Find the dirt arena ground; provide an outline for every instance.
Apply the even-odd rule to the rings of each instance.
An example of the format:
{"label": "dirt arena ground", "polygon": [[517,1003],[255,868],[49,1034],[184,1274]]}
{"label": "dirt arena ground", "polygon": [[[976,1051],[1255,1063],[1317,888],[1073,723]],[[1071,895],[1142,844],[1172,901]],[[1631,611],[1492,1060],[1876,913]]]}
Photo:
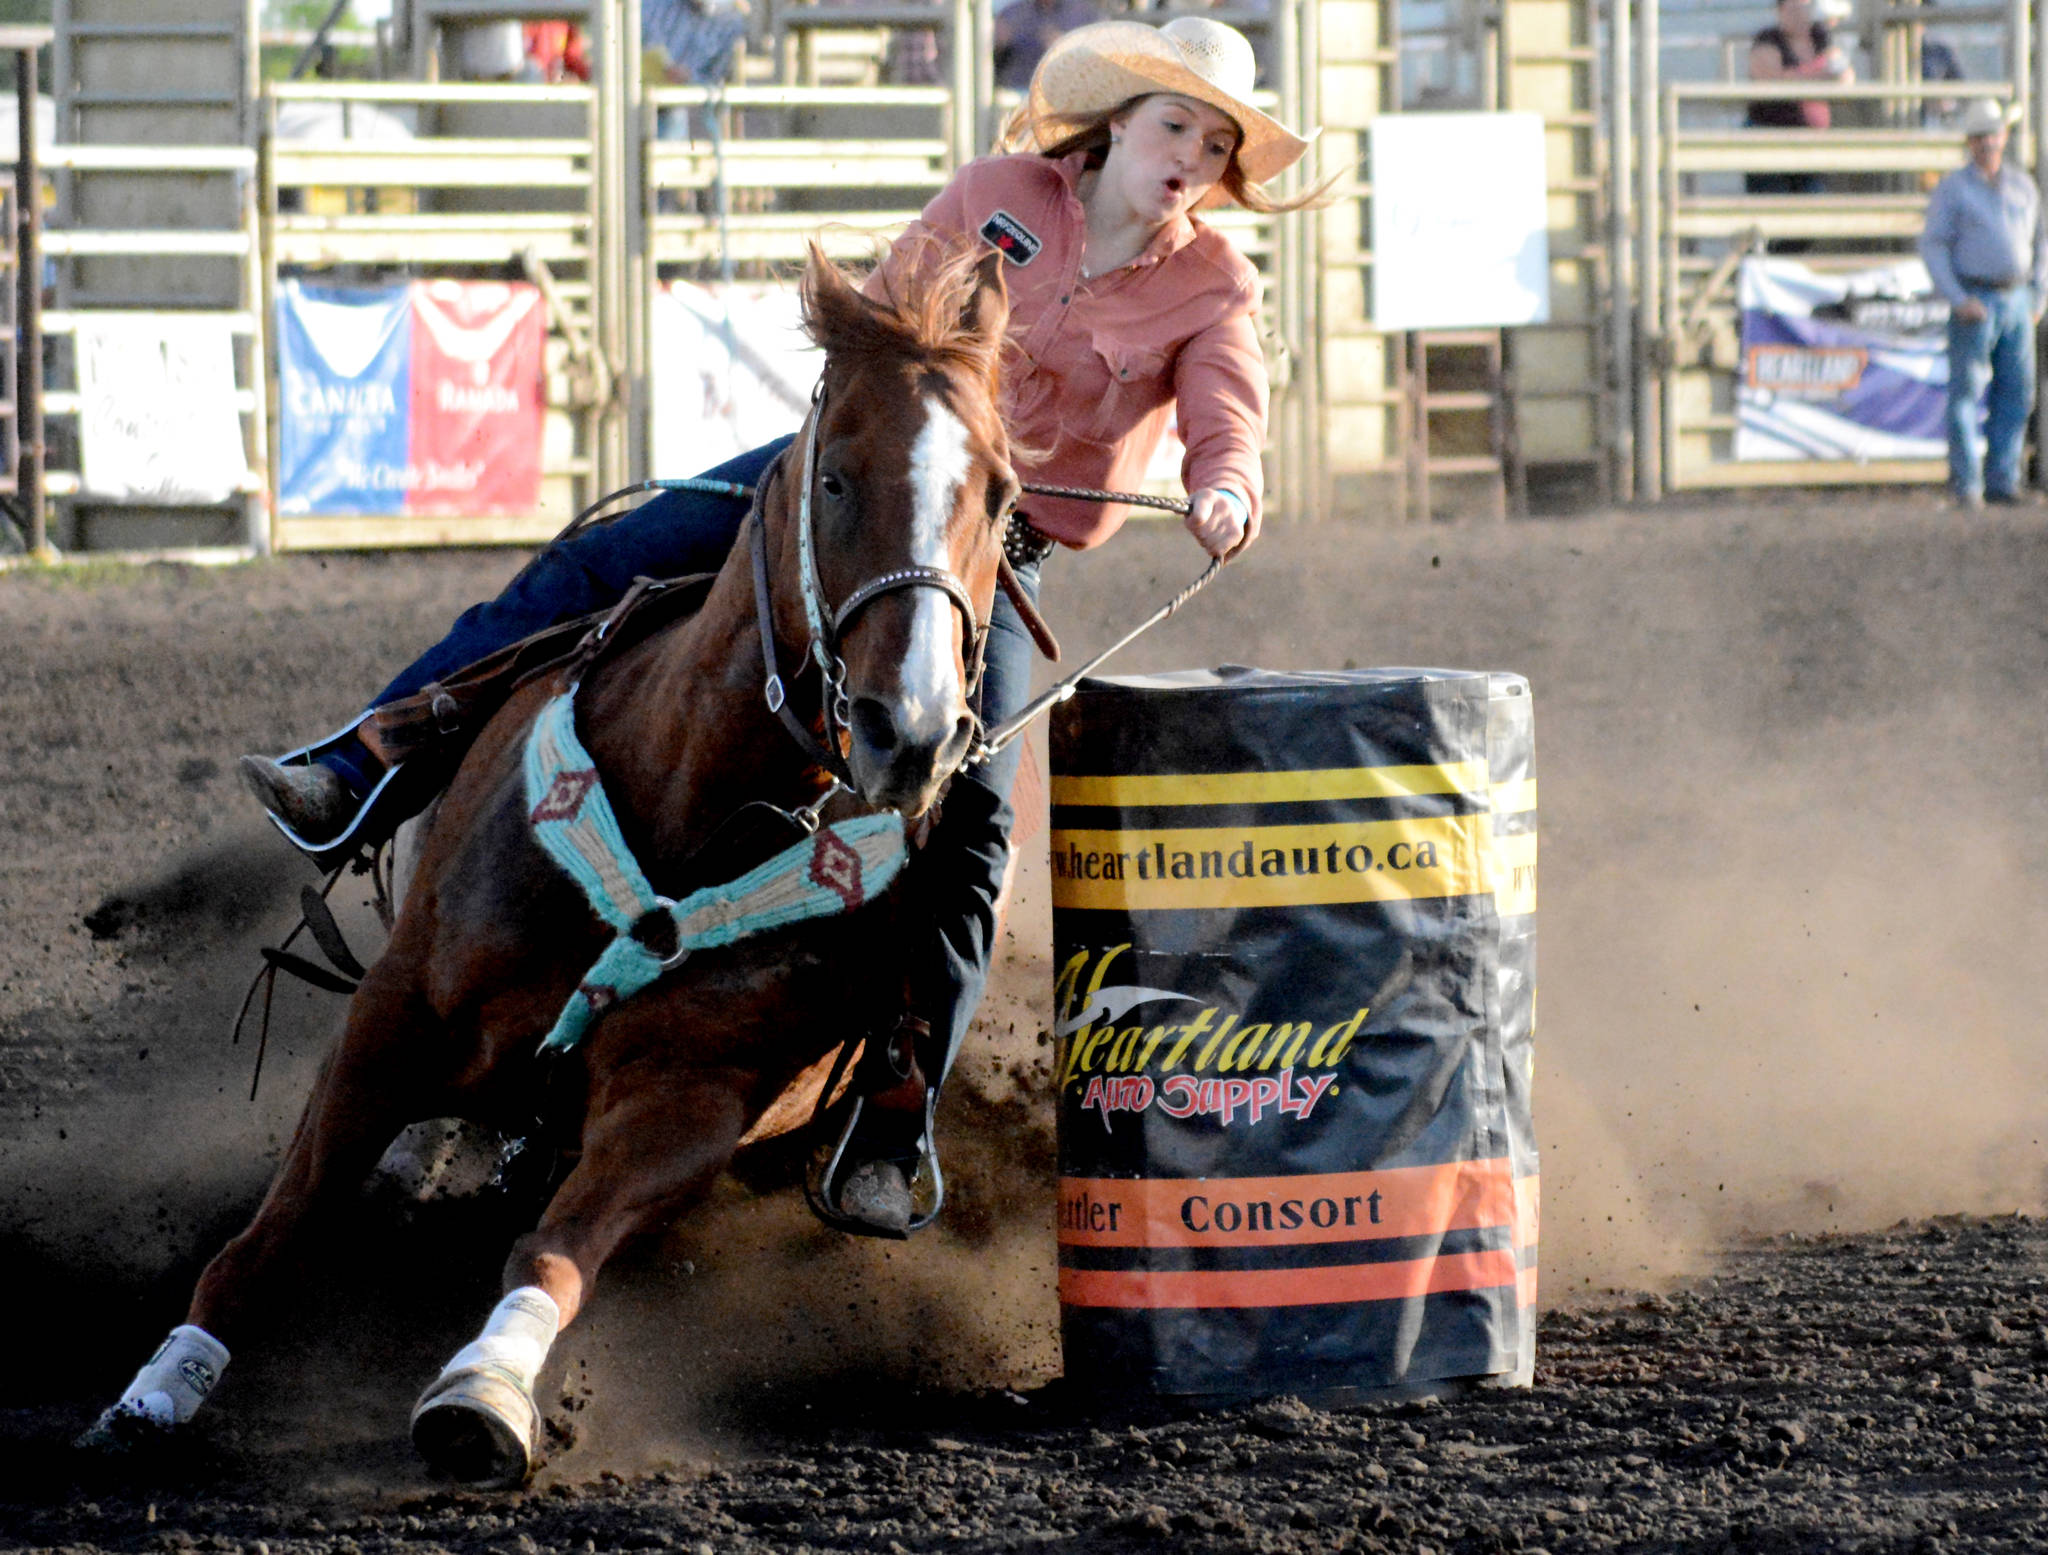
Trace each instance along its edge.
{"label": "dirt arena ground", "polygon": [[[817,1230],[788,1191],[727,1185],[706,1212],[625,1260],[544,1373],[551,1457],[529,1493],[453,1494],[414,1466],[403,1433],[411,1398],[490,1305],[507,1226],[497,1211],[370,1199],[264,1344],[244,1346],[189,1446],[167,1461],[105,1468],[65,1448],[179,1314],[195,1266],[253,1205],[339,1009],[330,995],[282,990],[260,1091],[226,1031],[260,945],[278,937],[310,872],[264,829],[232,779],[237,752],[280,748],[341,721],[391,668],[516,565],[510,553],[282,559],[229,570],[97,567],[0,576],[0,1325],[0,1549],[335,1552],[1126,1550],[1279,1551],[2016,1551],[2048,1548],[2047,1054],[2039,999],[2048,861],[2048,510],[1953,516],[1924,501],[1841,494],[1474,528],[1280,527],[1191,610],[1116,666],[1433,664],[1523,671],[1536,694],[1543,844],[1539,1130],[1544,1144],[1543,1317],[1534,1389],[1332,1412],[1287,1399],[1203,1414],[1105,1402],[1059,1371],[1043,1021],[1050,992],[1043,866],[1028,874],[977,1045],[948,1101],[956,1198],[943,1228],[895,1248]],[[1076,652],[1198,570],[1184,536],[1144,525],[1099,556],[1055,565],[1047,604]],[[378,941],[360,910],[347,921],[360,950]]]}

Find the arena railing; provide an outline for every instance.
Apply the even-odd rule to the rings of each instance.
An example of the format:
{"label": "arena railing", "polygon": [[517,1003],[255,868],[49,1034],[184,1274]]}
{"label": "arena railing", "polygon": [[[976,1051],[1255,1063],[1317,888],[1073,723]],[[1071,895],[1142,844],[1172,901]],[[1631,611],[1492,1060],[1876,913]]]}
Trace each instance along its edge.
{"label": "arena railing", "polygon": [[[647,91],[642,206],[647,236],[640,318],[652,319],[656,291],[673,280],[793,284],[814,238],[830,257],[858,265],[874,258],[944,185],[957,164],[946,132],[953,115],[953,97],[945,87],[730,87],[671,87]],[[1208,219],[1278,282],[1279,219],[1229,208]],[[647,372],[658,372],[644,324],[633,331]],[[672,127],[687,113],[689,139],[661,138],[662,115]],[[1015,104],[1005,93],[990,105],[999,114]],[[1257,100],[1270,110],[1278,108],[1274,94],[1262,93]],[[899,5],[889,15],[934,15]],[[1284,353],[1276,368],[1285,382]]]}
{"label": "arena railing", "polygon": [[[279,549],[531,542],[552,536],[564,518],[595,496],[595,448],[609,374],[592,358],[592,299],[602,269],[597,164],[597,94],[584,86],[307,82],[266,86],[263,137],[265,309],[274,309],[277,278],[286,273],[344,283],[405,277],[527,277],[540,281],[549,316],[547,424],[543,442],[542,500],[531,514],[441,518],[377,515],[277,516],[273,539]],[[410,131],[404,138],[374,139],[342,134],[279,135],[280,112],[296,103],[337,106],[343,115],[369,110]]]}
{"label": "arena railing", "polygon": [[[86,321],[178,319],[213,323],[235,341],[235,408],[240,418],[245,468],[235,488],[240,497],[255,502],[266,490],[264,450],[267,442],[262,321],[248,308],[189,307],[160,298],[148,306],[83,305],[42,310],[41,336],[70,343],[73,349],[49,352],[51,376],[40,401],[46,419],[75,427],[85,403],[77,381],[76,336]],[[232,226],[168,228],[51,223],[42,228],[41,251],[44,259],[227,259],[242,269],[244,288],[253,297],[257,247],[252,226],[253,200],[244,195],[238,224]],[[246,182],[256,167],[256,155],[246,147],[58,144],[40,148],[40,166],[46,175],[77,171],[172,177],[230,177]],[[94,490],[79,458],[73,465],[55,461],[43,474],[43,494],[57,500],[122,503],[133,498]],[[82,439],[60,432],[55,445],[76,454]]]}
{"label": "arena railing", "polygon": [[[1965,161],[1964,139],[1950,123],[1920,123],[1926,104],[2012,97],[2009,82],[1949,82],[1819,86],[1808,83],[1666,83],[1661,94],[1659,143],[1649,151],[1658,169],[1658,210],[1637,215],[1658,234],[1656,271],[1638,289],[1638,322],[1660,390],[1662,462],[1666,490],[1845,484],[1914,484],[1944,480],[1943,460],[1735,460],[1732,449],[1741,354],[1735,287],[1740,259],[1790,241],[1802,245],[1796,257],[1817,270],[1839,272],[1898,262],[1915,256],[1931,184]],[[1761,99],[1827,101],[1837,122],[1827,130],[1746,127],[1735,121],[1743,103]],[[1811,194],[1751,194],[1743,186],[1748,174],[1819,174],[1829,185]],[[2016,132],[2013,153],[2025,159],[2027,151]]]}
{"label": "arena railing", "polygon": [[[802,264],[808,239],[816,235],[836,257],[861,258],[873,252],[867,233],[898,231],[944,184],[955,164],[948,128],[954,97],[944,87],[679,87],[648,91],[642,167],[651,279],[665,265],[729,279],[739,270]],[[856,133],[885,117],[910,131],[893,135]],[[662,124],[687,125],[687,137],[663,137]]]}
{"label": "arena railing", "polygon": [[[324,82],[271,85],[264,106],[262,151],[264,316],[268,318],[280,274],[312,275],[342,283],[419,276],[532,274],[550,300],[550,416],[542,501],[536,513],[467,519],[368,515],[278,516],[272,534],[279,548],[533,542],[553,533],[564,515],[599,493],[598,440],[626,424],[640,437],[629,467],[638,471],[652,444],[654,293],[670,280],[792,283],[813,236],[835,257],[860,263],[913,218],[958,166],[956,100],[948,87],[821,87],[755,85],[647,88],[628,138],[629,190],[617,231],[602,192],[601,108],[588,88]],[[333,128],[313,138],[280,136],[277,116],[294,102],[401,114],[411,131],[404,139],[365,140]],[[1229,210],[1215,224],[1283,286],[1282,221]],[[624,284],[628,298],[623,350],[603,344],[597,329],[607,287]],[[663,138],[663,118],[685,138]]]}

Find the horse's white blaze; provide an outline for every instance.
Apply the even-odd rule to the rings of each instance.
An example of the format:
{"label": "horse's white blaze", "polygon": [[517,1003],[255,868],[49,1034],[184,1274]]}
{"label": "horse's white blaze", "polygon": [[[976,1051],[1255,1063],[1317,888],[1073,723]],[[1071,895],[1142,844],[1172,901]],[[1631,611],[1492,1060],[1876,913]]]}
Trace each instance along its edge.
{"label": "horse's white blaze", "polygon": [[962,701],[962,689],[953,669],[958,612],[949,597],[927,588],[916,591],[910,643],[903,670],[898,721],[900,732],[908,739],[923,744],[943,740],[950,732]]}
{"label": "horse's white blaze", "polygon": [[967,428],[940,399],[931,395],[925,400],[926,420],[913,445],[910,456],[909,478],[913,497],[912,557],[917,564],[940,567],[946,566],[945,536],[962,486],[970,468]]}
{"label": "horse's white blaze", "polygon": [[[920,565],[947,569],[946,534],[971,464],[967,428],[935,395],[925,399],[926,419],[910,451],[909,476],[912,504],[911,559]],[[963,692],[953,667],[958,611],[948,598],[935,590],[918,589],[910,642],[902,674],[901,730],[912,739],[943,739],[952,727]]]}

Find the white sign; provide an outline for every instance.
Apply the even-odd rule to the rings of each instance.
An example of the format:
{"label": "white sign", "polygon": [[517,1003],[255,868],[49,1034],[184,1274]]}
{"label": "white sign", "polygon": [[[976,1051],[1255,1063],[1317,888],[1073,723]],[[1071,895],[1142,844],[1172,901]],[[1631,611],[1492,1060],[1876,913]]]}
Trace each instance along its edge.
{"label": "white sign", "polygon": [[1543,120],[1535,113],[1397,113],[1378,116],[1370,126],[1370,175],[1372,194],[1373,322],[1381,330],[1484,328],[1547,322],[1550,303]]}
{"label": "white sign", "polygon": [[82,481],[88,494],[117,501],[212,504],[226,501],[245,485],[248,471],[236,398],[232,335],[225,319],[122,313],[82,315],[76,333]]}
{"label": "white sign", "polygon": [[691,476],[797,429],[808,409],[811,389],[822,369],[823,354],[803,332],[795,287],[744,284],[711,288],[679,280],[657,290],[652,311],[653,468],[660,476]]}

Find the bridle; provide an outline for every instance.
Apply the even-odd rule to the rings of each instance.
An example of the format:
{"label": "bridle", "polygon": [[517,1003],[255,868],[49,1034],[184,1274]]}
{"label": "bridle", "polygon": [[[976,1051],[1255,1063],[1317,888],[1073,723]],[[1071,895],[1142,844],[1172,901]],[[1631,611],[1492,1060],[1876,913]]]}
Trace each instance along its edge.
{"label": "bridle", "polygon": [[913,563],[883,572],[858,585],[835,609],[827,603],[817,566],[813,511],[816,456],[825,404],[825,386],[822,377],[815,388],[804,434],[797,521],[799,591],[809,635],[809,659],[817,666],[821,680],[822,740],[792,711],[776,648],[766,549],[765,494],[780,472],[786,449],[758,482],[749,519],[757,626],[763,654],[765,703],[801,747],[831,777],[834,786],[809,809],[810,814],[837,790],[858,791],[841,749],[841,733],[850,729],[851,706],[840,642],[847,625],[863,607],[889,593],[928,587],[946,595],[960,612],[965,629],[963,656],[969,668],[962,696],[971,704],[983,671],[989,629],[964,583],[946,568]]}
{"label": "bridle", "polygon": [[[808,829],[815,830],[820,810],[836,793],[857,791],[852,775],[839,749],[839,731],[848,726],[851,705],[845,689],[846,669],[836,646],[846,624],[860,608],[885,592],[928,586],[946,593],[960,611],[969,631],[967,697],[979,687],[986,655],[988,623],[976,617],[970,595],[957,577],[944,569],[917,565],[896,569],[861,584],[835,611],[826,609],[816,569],[811,500],[824,400],[823,379],[814,389],[806,427],[799,512],[800,584],[810,638],[809,656],[821,672],[824,740],[792,712],[776,652],[766,552],[765,499],[770,484],[781,475],[785,448],[752,488],[708,477],[649,479],[607,494],[578,513],[556,542],[572,537],[620,499],[648,491],[693,491],[752,501],[748,517],[757,624],[763,655],[765,701],[795,742],[832,780],[822,795],[792,815]],[[1170,601],[994,729],[982,726],[966,757],[969,763],[988,760],[1050,708],[1074,695],[1080,681],[1125,646],[1178,611],[1220,573],[1223,563],[1219,557]],[[1188,500],[1091,488],[1022,483],[1020,493],[1152,507],[1185,515],[1191,507]],[[1026,626],[1048,658],[1058,660],[1058,647],[1001,557],[997,572]]]}

